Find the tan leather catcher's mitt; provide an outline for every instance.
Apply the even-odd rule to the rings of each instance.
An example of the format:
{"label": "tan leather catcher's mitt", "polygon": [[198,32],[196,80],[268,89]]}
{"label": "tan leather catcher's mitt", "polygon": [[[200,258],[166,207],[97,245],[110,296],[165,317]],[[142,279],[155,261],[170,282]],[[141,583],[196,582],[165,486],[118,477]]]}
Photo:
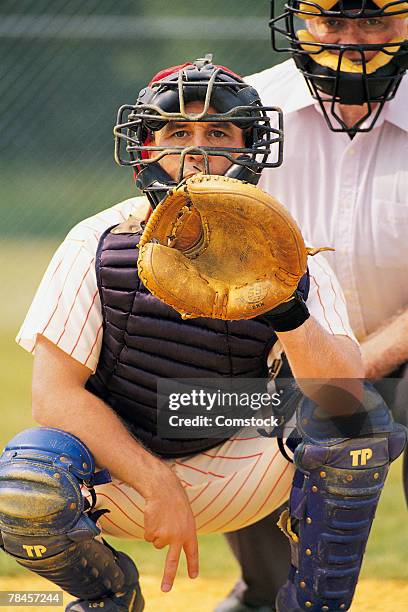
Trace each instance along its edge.
{"label": "tan leather catcher's mitt", "polygon": [[183,318],[206,317],[227,320],[248,319],[269,311],[291,297],[307,267],[307,254],[314,251],[306,248],[298,226],[286,209],[275,199],[255,186],[222,176],[196,175],[169,193],[151,215],[141,238],[138,265],[140,278],[151,293],[178,311]]}

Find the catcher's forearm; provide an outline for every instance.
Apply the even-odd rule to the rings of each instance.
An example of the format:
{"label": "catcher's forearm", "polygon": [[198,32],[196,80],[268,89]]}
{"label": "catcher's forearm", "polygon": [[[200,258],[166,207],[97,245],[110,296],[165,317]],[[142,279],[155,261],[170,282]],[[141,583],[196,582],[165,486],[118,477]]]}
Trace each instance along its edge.
{"label": "catcher's forearm", "polygon": [[361,345],[362,355],[366,378],[373,379],[377,379],[387,375],[403,363],[408,360],[408,309],[390,320],[383,326],[363,341]]}
{"label": "catcher's forearm", "polygon": [[364,378],[364,373],[361,355],[357,344],[346,336],[333,335],[326,331],[312,315],[301,326],[293,330],[285,332],[277,332],[294,374],[295,378],[319,378],[323,379],[344,378]]}
{"label": "catcher's forearm", "polygon": [[[357,403],[348,400],[353,397],[358,401],[362,396],[362,381],[364,374],[362,359],[359,349],[355,342],[346,336],[332,335],[322,328],[311,315],[303,325],[294,330],[286,332],[277,332],[277,336],[281,342],[294,375],[304,393],[321,404],[329,412],[333,414],[349,414],[357,409]],[[322,386],[325,385],[330,388],[334,387],[347,392],[347,396],[342,396],[342,401],[331,401],[332,393],[322,393]]]}

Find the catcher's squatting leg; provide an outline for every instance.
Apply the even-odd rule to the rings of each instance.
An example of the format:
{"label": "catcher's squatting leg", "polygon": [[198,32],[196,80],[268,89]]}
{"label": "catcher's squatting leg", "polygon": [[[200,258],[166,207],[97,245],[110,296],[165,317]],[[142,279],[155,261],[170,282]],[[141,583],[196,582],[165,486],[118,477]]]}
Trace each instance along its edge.
{"label": "catcher's squatting leg", "polygon": [[[237,531],[225,534],[229,544],[241,567],[243,584],[237,585],[240,589],[242,599],[245,604],[255,606],[271,604],[275,599],[278,588],[282,585],[286,578],[290,560],[288,551],[283,548],[285,537],[277,524],[277,511],[256,523]],[[408,427],[408,363],[404,363],[387,377],[385,381],[381,379],[373,385],[384,398],[391,410],[395,421]],[[406,500],[408,504],[408,446],[404,451],[403,474],[403,481]],[[268,563],[271,550],[278,550],[278,554],[273,556],[280,562]],[[393,385],[387,384],[387,379],[396,379]]]}
{"label": "catcher's squatting leg", "polygon": [[287,582],[279,591],[276,602],[277,612],[284,612],[348,610],[352,601],[373,519],[390,464],[400,455],[406,444],[406,429],[393,421],[389,410],[378,393],[366,384],[362,413],[344,419],[324,419],[314,403],[304,397],[299,404],[297,422],[299,440],[288,440],[288,446],[294,450],[295,473],[288,509],[281,515],[280,526],[289,538],[291,550],[291,567]]}
{"label": "catcher's squatting leg", "polygon": [[[110,481],[110,476],[106,470],[96,473],[93,457],[86,446],[76,437],[64,431],[52,428],[32,428],[19,433],[9,442],[0,458],[0,546],[22,566],[48,579],[70,594],[82,600],[96,600],[108,597],[103,603],[104,610],[126,610],[137,612],[143,610],[143,600],[139,587],[136,567],[130,558],[95,538],[101,533],[95,522],[100,514],[84,510],[85,502],[79,486],[84,482],[94,497],[93,486]],[[70,604],[67,609],[77,610],[88,609],[85,601],[82,608],[80,603]]]}

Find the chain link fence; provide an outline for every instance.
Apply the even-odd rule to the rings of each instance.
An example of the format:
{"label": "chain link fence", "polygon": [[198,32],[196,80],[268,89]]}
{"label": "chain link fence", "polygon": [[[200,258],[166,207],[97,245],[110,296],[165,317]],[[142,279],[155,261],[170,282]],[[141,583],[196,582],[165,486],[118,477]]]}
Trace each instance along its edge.
{"label": "chain link fence", "polygon": [[164,0],[15,0],[2,0],[0,7],[0,45],[2,61],[0,67],[1,142],[0,146],[1,166],[0,172],[2,221],[0,230],[3,237],[61,237],[79,220],[134,194],[131,172],[115,166],[112,155],[113,147],[112,127],[120,104],[135,102],[138,92],[161,68],[197,58],[212,51],[215,62],[230,66],[239,73],[247,74],[263,69],[279,60],[272,53],[268,30],[269,0],[210,0],[206,1]]}

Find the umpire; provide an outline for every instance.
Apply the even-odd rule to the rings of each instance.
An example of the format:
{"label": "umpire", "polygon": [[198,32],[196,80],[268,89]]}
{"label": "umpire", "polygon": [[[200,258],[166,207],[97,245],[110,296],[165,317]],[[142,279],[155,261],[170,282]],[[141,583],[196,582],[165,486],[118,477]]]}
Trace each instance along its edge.
{"label": "umpire", "polygon": [[[351,324],[360,341],[366,377],[373,380],[392,408],[395,418],[403,424],[407,423],[408,373],[408,286],[406,279],[408,252],[407,232],[408,226],[408,78],[404,76],[408,63],[408,4],[372,0],[315,1],[304,3],[288,0],[282,13],[280,3],[272,1],[272,37],[275,50],[289,51],[293,58],[246,79],[258,89],[265,104],[272,100],[283,109],[285,120],[285,163],[272,174],[266,170],[261,179],[261,187],[281,199],[292,213],[311,242],[331,244],[335,249],[330,259],[344,292]],[[286,574],[284,566],[289,564],[283,535],[276,525],[277,514],[227,537],[241,564],[243,577],[229,597],[216,608],[217,612],[272,611],[274,606],[275,595]],[[271,550],[278,551],[281,567],[267,562]],[[408,500],[408,459],[404,458],[404,488]]]}

